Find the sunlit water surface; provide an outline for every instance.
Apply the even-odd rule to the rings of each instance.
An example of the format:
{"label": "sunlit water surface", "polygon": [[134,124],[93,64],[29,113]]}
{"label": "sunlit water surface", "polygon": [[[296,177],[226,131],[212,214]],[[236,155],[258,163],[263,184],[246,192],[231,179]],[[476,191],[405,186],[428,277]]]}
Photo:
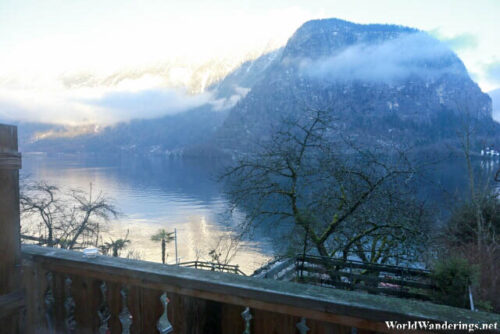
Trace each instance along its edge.
{"label": "sunlit water surface", "polygon": [[[88,191],[91,183],[94,195],[100,191],[111,199],[122,214],[118,219],[110,222],[107,231],[103,232],[103,242],[124,237],[129,230],[128,239],[132,242],[122,255],[132,251],[142,259],[152,261],[161,261],[161,248],[159,243],[151,241],[151,236],[162,227],[171,232],[177,228],[178,240],[178,254],[181,262],[197,259],[209,260],[208,250],[214,248],[222,233],[231,232],[231,223],[223,216],[227,211],[228,205],[220,185],[216,180],[221,167],[216,163],[199,160],[176,160],[155,157],[107,158],[92,156],[85,157],[66,155],[47,156],[27,154],[23,156],[23,168],[20,176],[35,181],[45,181],[66,190],[78,188]],[[268,260],[272,253],[270,241],[260,236],[259,240],[242,242],[231,263],[239,265],[248,275]],[[175,250],[173,242],[167,246],[167,262],[171,263],[175,262]]]}

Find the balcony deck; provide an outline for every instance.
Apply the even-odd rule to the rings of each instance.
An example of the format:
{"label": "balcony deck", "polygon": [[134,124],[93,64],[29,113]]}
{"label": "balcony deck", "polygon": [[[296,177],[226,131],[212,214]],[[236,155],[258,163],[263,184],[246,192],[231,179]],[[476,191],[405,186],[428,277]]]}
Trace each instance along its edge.
{"label": "balcony deck", "polygon": [[491,324],[500,323],[500,315],[471,311],[419,301],[406,300],[352,291],[346,291],[282,281],[195,269],[127,259],[103,256],[88,259],[80,252],[29,245],[20,246],[19,173],[21,158],[17,146],[17,131],[15,127],[0,124],[0,333],[12,334],[23,333],[53,334],[58,333],[126,333],[247,334],[292,334],[360,333],[395,332],[386,328],[385,321],[390,320],[402,322],[416,320],[435,322]]}
{"label": "balcony deck", "polygon": [[[303,317],[311,333],[350,333],[352,328],[377,332],[389,332],[385,324],[385,320],[409,321],[414,320],[427,320],[433,322],[491,323],[500,321],[500,316],[481,312],[474,312],[431,303],[379,296],[360,292],[339,290],[288,282],[242,276],[233,274],[207,271],[149,262],[104,256],[86,258],[79,252],[28,245],[23,245],[22,250],[27,288],[27,325],[29,329],[51,327],[62,332],[68,322],[75,321],[75,333],[96,333],[103,324],[99,321],[98,312],[105,300],[112,315],[107,323],[112,333],[122,333],[123,327],[119,320],[119,315],[126,305],[132,317],[131,333],[158,333],[156,325],[163,312],[160,296],[165,292],[170,300],[167,314],[175,333],[243,333],[246,326],[241,314],[248,306],[253,318],[249,322],[252,333],[297,333],[297,324]],[[74,309],[69,311],[63,306],[68,304],[68,297],[74,301]],[[104,281],[109,288],[104,297],[99,288]],[[129,292],[125,300],[119,293],[124,288]],[[51,294],[55,297],[52,305],[47,299]],[[48,283],[46,277],[49,272],[53,279]],[[67,278],[71,279],[70,288],[66,288]]]}

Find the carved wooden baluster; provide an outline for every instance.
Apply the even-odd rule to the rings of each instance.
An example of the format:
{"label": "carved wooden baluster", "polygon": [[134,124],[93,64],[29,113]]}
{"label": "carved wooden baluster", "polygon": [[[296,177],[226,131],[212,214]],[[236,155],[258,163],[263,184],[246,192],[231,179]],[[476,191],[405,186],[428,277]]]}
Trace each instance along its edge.
{"label": "carved wooden baluster", "polygon": [[54,333],[54,312],[55,298],[53,292],[53,275],[51,272],[47,272],[46,277],[47,284],[47,288],[44,296],[45,312],[45,316],[47,325],[48,333],[50,334]]}
{"label": "carved wooden baluster", "polygon": [[306,334],[310,329],[306,324],[306,319],[303,317],[302,317],[300,322],[297,323],[296,326],[300,333],[301,334]]}
{"label": "carved wooden baluster", "polygon": [[102,297],[102,301],[98,311],[98,316],[100,320],[100,324],[99,331],[100,334],[109,334],[110,332],[108,322],[111,316],[111,314],[107,301],[107,287],[106,282],[102,282],[101,286],[100,284],[100,289]]}
{"label": "carved wooden baluster", "polygon": [[173,332],[173,327],[168,318],[167,309],[168,304],[170,301],[165,291],[162,295],[161,294],[160,300],[164,309],[162,316],[160,318],[157,323],[157,328],[160,334],[165,334]]}
{"label": "carved wooden baluster", "polygon": [[72,282],[71,278],[67,277],[65,281],[65,299],[64,303],[65,313],[65,317],[66,333],[74,333],[76,329],[76,322],[74,314],[75,312],[75,302],[71,294],[71,288]]}
{"label": "carved wooden baluster", "polygon": [[122,303],[122,310],[119,315],[119,319],[121,323],[122,327],[122,334],[130,334],[130,328],[132,324],[132,316],[127,306],[127,303],[128,291],[125,287],[121,289]]}
{"label": "carved wooden baluster", "polygon": [[245,329],[243,333],[244,334],[251,334],[250,327],[250,322],[253,317],[252,316],[249,307],[246,307],[244,311],[241,314],[243,318],[245,321]]}

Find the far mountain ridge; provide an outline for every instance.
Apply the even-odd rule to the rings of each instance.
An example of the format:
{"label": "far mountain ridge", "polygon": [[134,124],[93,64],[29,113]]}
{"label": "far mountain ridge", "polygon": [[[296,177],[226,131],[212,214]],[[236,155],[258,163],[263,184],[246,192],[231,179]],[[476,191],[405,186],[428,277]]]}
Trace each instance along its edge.
{"label": "far mountain ridge", "polygon": [[445,45],[424,32],[411,28],[393,25],[375,24],[358,24],[336,19],[323,19],[305,22],[282,48],[245,63],[209,88],[216,98],[213,102],[193,110],[152,120],[137,120],[108,127],[98,132],[67,139],[42,139],[25,146],[26,150],[39,151],[130,152],[160,154],[173,151],[187,154],[202,155],[209,151],[248,151],[256,142],[267,139],[271,128],[284,118],[299,114],[308,108],[333,110],[339,118],[339,130],[369,142],[374,140],[385,143],[404,141],[423,146],[456,139],[456,129],[466,113],[473,113],[472,117],[480,123],[482,135],[492,137],[498,135],[498,124],[493,121],[491,99],[471,79],[462,61]]}
{"label": "far mountain ridge", "polygon": [[87,153],[105,153],[170,154],[181,155],[185,148],[196,146],[209,140],[227,116],[228,110],[232,107],[248,92],[255,82],[261,80],[266,69],[281,53],[283,49],[278,49],[252,60],[246,61],[222,80],[211,85],[206,89],[212,92],[214,99],[208,104],[187,111],[152,119],[136,119],[107,126],[99,126],[95,124],[75,126],[38,123],[20,122],[15,124],[19,127],[21,151],[33,152],[66,153],[82,152]]}

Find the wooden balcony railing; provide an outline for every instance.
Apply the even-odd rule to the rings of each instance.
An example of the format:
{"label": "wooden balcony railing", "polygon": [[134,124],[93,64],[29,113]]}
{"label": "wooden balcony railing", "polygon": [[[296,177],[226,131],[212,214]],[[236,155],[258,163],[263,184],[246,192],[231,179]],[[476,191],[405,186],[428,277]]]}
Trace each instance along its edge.
{"label": "wooden balcony railing", "polygon": [[29,245],[20,246],[19,205],[19,177],[18,170],[21,166],[21,157],[17,149],[16,127],[0,125],[0,334],[35,333],[47,334],[70,333],[124,333],[229,334],[352,333],[355,327],[357,333],[390,332],[384,322],[390,320],[402,322],[416,320],[436,322],[493,324],[500,322],[499,315],[476,312],[418,301],[406,300],[363,293],[227,273],[104,256],[89,259],[79,252]]}
{"label": "wooden balcony railing", "polygon": [[300,284],[162,264],[104,256],[87,258],[79,252],[28,245],[24,245],[22,249],[27,309],[26,313],[25,332],[30,333],[222,333],[234,334],[241,333],[351,333],[353,328],[357,328],[357,332],[389,332],[384,321],[428,320],[433,322],[492,323],[500,319],[496,315],[422,302]]}

